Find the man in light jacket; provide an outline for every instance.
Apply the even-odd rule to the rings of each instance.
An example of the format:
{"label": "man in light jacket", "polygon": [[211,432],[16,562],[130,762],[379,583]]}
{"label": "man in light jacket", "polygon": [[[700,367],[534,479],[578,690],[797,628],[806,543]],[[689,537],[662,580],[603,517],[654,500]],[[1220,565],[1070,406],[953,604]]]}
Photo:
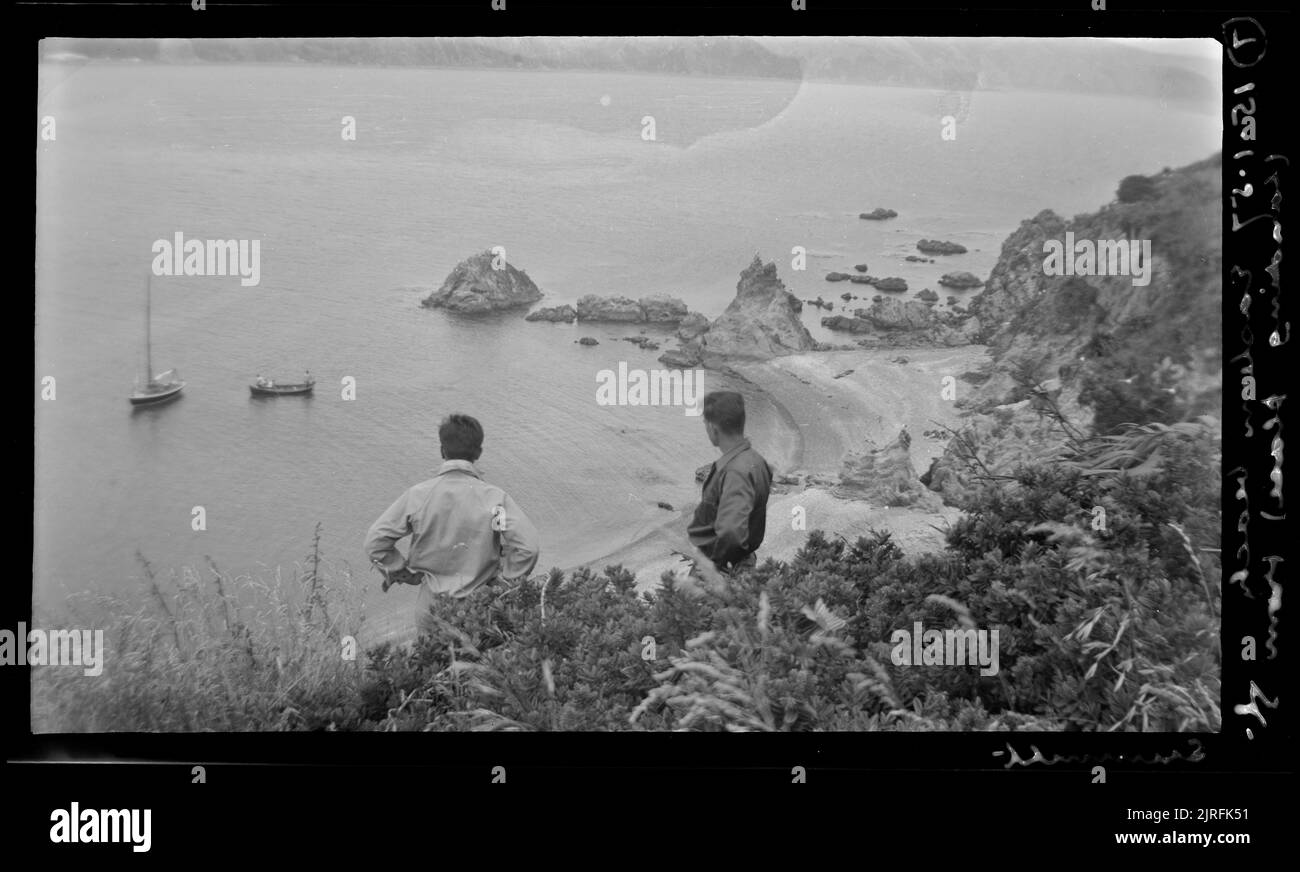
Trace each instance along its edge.
{"label": "man in light jacket", "polygon": [[[372,562],[385,574],[384,591],[393,583],[419,584],[421,588],[416,604],[418,621],[422,622],[437,595],[444,594],[458,599],[497,579],[512,581],[529,575],[539,559],[538,533],[529,519],[502,489],[483,480],[474,465],[482,452],[483,430],[476,418],[454,413],[442,421],[439,432],[443,462],[433,477],[408,489],[374,522],[363,545]],[[398,540],[410,536],[410,546],[405,560],[395,546]]]}

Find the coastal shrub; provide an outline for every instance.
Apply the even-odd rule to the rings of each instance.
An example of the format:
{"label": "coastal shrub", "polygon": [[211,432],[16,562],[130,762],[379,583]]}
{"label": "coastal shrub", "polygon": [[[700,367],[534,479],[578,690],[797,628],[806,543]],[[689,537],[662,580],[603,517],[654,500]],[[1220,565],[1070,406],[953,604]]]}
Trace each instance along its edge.
{"label": "coastal shrub", "polygon": [[104,628],[103,672],[89,677],[81,669],[35,668],[32,674],[32,727],[37,732],[300,730],[322,728],[334,721],[344,728],[361,726],[355,703],[361,661],[341,657],[343,636],[354,635],[362,622],[357,590],[346,566],[336,566],[319,555],[319,526],[309,557],[290,574],[278,570],[230,576],[210,561],[206,572],[188,567],[161,577],[142,556],[146,594],[132,595],[87,592],[71,598],[50,625]]}
{"label": "coastal shrub", "polygon": [[1153,198],[1157,195],[1158,191],[1156,184],[1152,179],[1142,175],[1131,175],[1122,179],[1118,188],[1116,196],[1119,202],[1127,204]]}

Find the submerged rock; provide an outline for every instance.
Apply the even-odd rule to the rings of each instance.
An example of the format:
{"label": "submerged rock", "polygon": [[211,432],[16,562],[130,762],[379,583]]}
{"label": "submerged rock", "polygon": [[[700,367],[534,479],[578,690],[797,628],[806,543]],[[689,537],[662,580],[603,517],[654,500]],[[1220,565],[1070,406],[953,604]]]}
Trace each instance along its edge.
{"label": "submerged rock", "polygon": [[880,220],[897,217],[898,213],[894,210],[877,207],[869,213],[860,213],[859,218],[865,220]]}
{"label": "submerged rock", "polygon": [[829,272],[825,277],[827,281],[834,282],[849,280],[851,277],[849,274],[840,272]]}
{"label": "submerged rock", "polygon": [[[421,305],[430,308],[444,308],[452,311],[475,314],[529,305],[541,299],[543,295],[539,288],[525,273],[506,262],[497,260],[492,251],[485,251],[467,258],[454,268],[438,290],[422,301]],[[494,268],[494,262],[500,265],[499,269]]]}
{"label": "submerged rock", "polygon": [[944,255],[966,253],[967,249],[963,246],[959,244],[946,241],[923,239],[916,244],[917,249],[928,254],[939,254]]}
{"label": "submerged rock", "polygon": [[864,263],[856,264],[854,267],[855,270],[861,273],[866,273],[868,270],[868,264]]}
{"label": "submerged rock", "polygon": [[921,300],[927,302],[938,302],[939,296],[933,289],[925,288],[918,292],[916,296]]}
{"label": "submerged rock", "polygon": [[898,277],[889,277],[877,279],[871,283],[876,289],[887,292],[905,292],[908,288],[907,282],[903,279]]}
{"label": "submerged rock", "polygon": [[599,344],[598,340],[592,337],[582,337],[574,342],[578,344],[586,346],[595,346]]}

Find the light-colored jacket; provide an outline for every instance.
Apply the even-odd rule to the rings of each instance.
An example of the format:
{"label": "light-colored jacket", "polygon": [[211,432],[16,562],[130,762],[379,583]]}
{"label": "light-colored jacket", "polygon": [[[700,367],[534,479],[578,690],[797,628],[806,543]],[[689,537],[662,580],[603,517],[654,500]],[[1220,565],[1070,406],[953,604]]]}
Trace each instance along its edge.
{"label": "light-colored jacket", "polygon": [[[539,559],[538,533],[529,519],[502,489],[483,480],[471,461],[447,460],[441,466],[434,477],[411,487],[378,518],[370,529],[364,547],[368,556],[389,571],[403,567],[426,574],[424,585],[430,592],[462,597],[498,577],[508,581],[528,575]],[[412,538],[405,563],[394,544],[408,535]]]}

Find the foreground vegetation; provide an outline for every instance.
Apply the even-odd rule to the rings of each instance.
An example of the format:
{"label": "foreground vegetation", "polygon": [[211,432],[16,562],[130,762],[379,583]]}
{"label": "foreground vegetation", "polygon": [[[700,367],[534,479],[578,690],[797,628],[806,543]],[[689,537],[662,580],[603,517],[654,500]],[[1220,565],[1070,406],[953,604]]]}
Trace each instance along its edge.
{"label": "foreground vegetation", "polygon": [[[104,676],[94,679],[55,669],[35,670],[33,722],[37,730],[1103,730],[1219,730],[1219,424],[1203,419],[1171,425],[1155,424],[1076,444],[1056,463],[983,480],[939,553],[907,558],[883,531],[852,543],[814,531],[791,563],[767,562],[734,578],[665,576],[661,589],[639,593],[624,568],[551,574],[436,606],[429,631],[409,648],[381,646],[347,659],[347,639],[360,629],[359,587],[346,571],[327,566],[316,551],[291,577],[228,577],[214,565],[161,580],[146,565],[151,597],[141,602],[100,599],[78,604],[110,616]],[[983,677],[976,667],[900,666],[891,662],[891,632],[919,621],[929,628],[971,626],[1000,632],[1000,671]]]}

